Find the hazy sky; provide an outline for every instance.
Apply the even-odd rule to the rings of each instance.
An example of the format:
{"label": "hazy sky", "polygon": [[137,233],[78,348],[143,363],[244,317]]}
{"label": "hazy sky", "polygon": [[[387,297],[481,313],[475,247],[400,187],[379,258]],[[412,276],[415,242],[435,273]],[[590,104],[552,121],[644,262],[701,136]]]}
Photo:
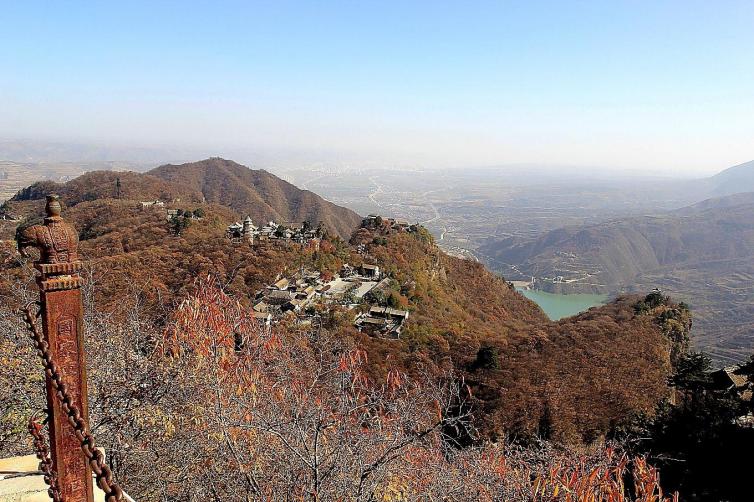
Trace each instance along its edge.
{"label": "hazy sky", "polygon": [[444,166],[526,163],[586,165],[678,172],[711,172],[754,158],[754,1],[708,1],[418,2],[285,2],[38,2],[0,1],[0,137],[114,142],[127,144],[205,147],[220,152],[241,148],[304,152],[314,161],[335,159]]}

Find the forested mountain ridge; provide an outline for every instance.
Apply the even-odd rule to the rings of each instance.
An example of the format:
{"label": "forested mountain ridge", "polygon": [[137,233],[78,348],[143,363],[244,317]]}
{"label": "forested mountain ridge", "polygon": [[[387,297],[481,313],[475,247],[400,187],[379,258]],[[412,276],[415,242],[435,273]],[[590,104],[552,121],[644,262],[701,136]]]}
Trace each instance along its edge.
{"label": "forested mountain ridge", "polygon": [[659,287],[691,304],[698,322],[695,337],[698,345],[721,360],[740,361],[747,357],[754,340],[750,328],[754,321],[754,312],[751,308],[754,297],[754,196],[748,192],[708,200],[676,211],[649,216],[620,219],[589,226],[560,228],[531,241],[492,240],[483,247],[485,254],[491,256],[501,272],[507,271],[501,263],[508,263],[521,273],[520,278],[537,277],[537,288],[562,292],[603,292],[614,294],[623,291],[639,291]]}
{"label": "forested mountain ridge", "polygon": [[169,182],[190,192],[201,193],[206,202],[220,204],[231,208],[240,214],[250,214],[254,220],[262,222],[272,220],[290,223],[297,223],[308,221],[315,223],[322,222],[344,238],[348,238],[350,234],[358,225],[361,219],[355,212],[327,201],[307,190],[302,190],[264,170],[253,170],[232,161],[219,158],[212,158],[203,161],[178,165],[164,165],[149,171],[148,174]]}
{"label": "forested mountain ridge", "polygon": [[636,414],[651,413],[656,403],[667,395],[666,377],[672,371],[671,354],[682,349],[690,329],[690,313],[672,303],[659,303],[647,311],[636,310],[641,296],[621,297],[607,305],[558,322],[550,322],[535,305],[477,263],[449,256],[439,250],[426,233],[390,235],[384,244],[379,234],[361,229],[351,241],[365,244],[381,265],[394,268],[396,277],[412,278],[412,288],[407,291],[407,303],[415,312],[400,342],[385,346],[380,343],[380,360],[387,354],[394,360],[418,360],[460,370],[470,385],[483,429],[489,434],[512,433],[525,436],[540,435],[570,442],[589,442],[606,434],[617,424]]}
{"label": "forested mountain ridge", "polygon": [[41,181],[19,191],[9,202],[19,214],[28,213],[24,208],[24,204],[12,204],[30,201],[43,201],[46,195],[53,193],[58,194],[68,207],[72,207],[82,202],[116,198],[135,201],[152,201],[156,200],[171,201],[179,199],[188,203],[196,203],[201,202],[201,192],[187,190],[151,175],[126,171],[119,172],[113,171],[91,171],[64,183],[59,183],[51,181]]}
{"label": "forested mountain ridge", "polygon": [[315,225],[322,223],[343,238],[348,238],[360,221],[360,217],[349,209],[335,205],[308,191],[302,190],[263,170],[253,170],[229,160],[210,158],[202,161],[180,165],[164,165],[144,174],[128,172],[97,171],[88,173],[66,183],[40,182],[20,191],[10,202],[19,202],[43,199],[46,194],[57,192],[69,207],[82,202],[112,198],[137,201],[150,201],[159,200],[175,206],[206,203],[221,205],[233,210],[239,219],[249,215],[259,224],[272,220],[287,224],[300,224],[306,220]]}
{"label": "forested mountain ridge", "polygon": [[[326,325],[340,337],[349,338],[369,353],[369,372],[378,382],[397,369],[411,375],[453,373],[463,375],[472,391],[480,429],[489,437],[513,433],[531,437],[542,433],[542,420],[547,421],[547,436],[571,442],[592,441],[609,433],[616,424],[638,413],[651,413],[654,405],[668,393],[665,381],[670,372],[673,342],[653,316],[634,311],[639,297],[623,298],[612,304],[557,323],[550,322],[539,307],[478,263],[449,256],[438,248],[430,234],[420,226],[415,232],[395,232],[387,228],[360,228],[348,243],[335,236],[325,238],[318,249],[296,244],[282,245],[272,242],[235,245],[225,238],[225,227],[235,214],[228,208],[216,204],[182,203],[187,212],[202,206],[205,214],[177,235],[159,208],[143,208],[138,201],[107,198],[81,201],[65,210],[65,217],[80,230],[81,254],[90,267],[94,298],[101,311],[119,319],[135,301],[143,315],[159,323],[192,290],[196,277],[212,277],[248,308],[259,289],[304,267],[333,275],[346,263],[357,266],[367,260],[377,264],[391,277],[390,303],[412,312],[400,340],[389,340],[360,333],[353,327],[353,312],[334,310]],[[33,284],[30,271],[11,249],[4,250],[2,296],[12,299],[18,284]],[[11,202],[10,207],[41,208],[42,200]]]}
{"label": "forested mountain ridge", "polygon": [[580,263],[591,265],[592,280],[583,282],[598,289],[602,283],[604,290],[611,291],[614,285],[632,281],[639,274],[665,266],[678,265],[691,262],[732,259],[750,256],[754,245],[754,202],[681,213],[623,219],[585,227],[566,227],[552,231],[537,239],[521,243],[510,239],[488,243],[484,249],[494,257],[517,265],[523,273],[543,277],[563,276],[567,279],[574,277]]}

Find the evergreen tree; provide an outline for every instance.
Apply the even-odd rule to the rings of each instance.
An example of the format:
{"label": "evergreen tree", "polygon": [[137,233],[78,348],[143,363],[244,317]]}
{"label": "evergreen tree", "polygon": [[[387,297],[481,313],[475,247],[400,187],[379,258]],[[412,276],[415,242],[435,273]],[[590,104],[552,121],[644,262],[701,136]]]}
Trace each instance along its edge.
{"label": "evergreen tree", "polygon": [[170,223],[171,230],[175,236],[179,236],[190,226],[191,222],[191,213],[186,213],[182,215],[176,215],[171,218]]}

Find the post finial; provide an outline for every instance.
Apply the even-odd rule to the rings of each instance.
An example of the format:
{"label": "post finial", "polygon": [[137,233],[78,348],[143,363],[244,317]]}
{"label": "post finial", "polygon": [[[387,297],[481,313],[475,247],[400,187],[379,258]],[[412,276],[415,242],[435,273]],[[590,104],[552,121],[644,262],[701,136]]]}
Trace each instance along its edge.
{"label": "post finial", "polygon": [[55,194],[51,194],[46,197],[47,202],[46,203],[45,211],[48,218],[57,218],[61,217],[62,207],[59,196]]}
{"label": "post finial", "polygon": [[62,206],[58,195],[48,195],[45,209],[46,215],[43,225],[34,225],[20,232],[18,240],[18,249],[21,254],[28,257],[27,248],[34,247],[40,250],[40,264],[51,264],[72,263],[78,261],[78,235],[74,227],[64,221],[61,216]]}

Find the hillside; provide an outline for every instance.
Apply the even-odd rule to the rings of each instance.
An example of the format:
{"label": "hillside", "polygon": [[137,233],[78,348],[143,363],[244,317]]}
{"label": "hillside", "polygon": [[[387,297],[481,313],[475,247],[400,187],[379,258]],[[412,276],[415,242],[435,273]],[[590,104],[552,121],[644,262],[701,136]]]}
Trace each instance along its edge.
{"label": "hillside", "polygon": [[[368,372],[375,381],[385,381],[395,369],[418,378],[427,374],[439,379],[451,374],[463,378],[471,391],[477,426],[486,437],[500,437],[511,432],[522,438],[543,435],[568,442],[592,442],[638,413],[651,413],[656,403],[668,394],[665,380],[670,371],[670,355],[675,342],[667,334],[659,315],[667,310],[681,316],[684,336],[688,329],[687,316],[668,303],[646,314],[635,309],[639,297],[625,297],[605,307],[556,323],[550,322],[538,306],[517,293],[510,285],[475,262],[452,257],[439,250],[428,231],[402,232],[363,228],[354,233],[349,244],[335,237],[323,240],[319,250],[296,244],[261,243],[255,246],[231,244],[223,235],[231,209],[213,204],[204,205],[206,214],[176,236],[160,210],[142,208],[138,202],[110,199],[79,202],[66,210],[65,217],[80,229],[82,257],[87,261],[93,303],[102,315],[126,321],[137,314],[150,325],[162,326],[180,300],[193,291],[196,278],[211,276],[249,309],[257,291],[276,280],[304,268],[332,275],[346,263],[357,266],[366,260],[379,264],[391,279],[390,301],[412,313],[398,341],[366,335],[353,328],[353,313],[337,308],[325,316],[324,326],[340,339],[348,340],[368,352]],[[0,293],[9,306],[18,301],[18,285],[33,286],[33,273],[11,249],[2,250]],[[291,329],[292,337],[302,329],[298,323],[281,323],[278,329]]]}
{"label": "hillside", "polygon": [[201,203],[201,194],[196,191],[192,191],[150,175],[131,172],[91,171],[64,183],[45,181],[36,183],[19,191],[10,202],[39,201],[44,199],[47,194],[54,193],[59,194],[68,206],[74,206],[82,202],[106,199],[115,199],[117,194],[116,184],[120,179],[120,198],[124,200],[141,201],[159,200],[170,201],[177,199],[190,203]]}
{"label": "hillside", "polygon": [[754,199],[751,194],[737,194],[709,200],[677,211],[658,215],[616,220],[596,225],[557,229],[533,240],[522,242],[511,239],[488,242],[482,250],[494,260],[502,272],[507,273],[513,269],[504,267],[502,263],[510,264],[519,274],[519,279],[538,278],[537,287],[558,292],[617,292],[644,290],[658,287],[691,304],[698,320],[695,339],[700,348],[708,350],[720,360],[738,361],[747,356],[754,341],[750,328],[754,322],[752,276],[754,269]]}
{"label": "hillside", "polygon": [[188,193],[201,193],[207,202],[219,204],[229,207],[240,214],[250,214],[255,221],[267,221],[272,220],[290,223],[299,223],[304,221],[322,222],[342,237],[347,238],[358,225],[361,219],[355,212],[328,202],[310,191],[302,190],[264,170],[253,170],[232,161],[216,158],[212,158],[203,161],[179,165],[165,165],[149,171],[148,174],[166,181]]}
{"label": "hillside", "polygon": [[720,196],[743,192],[750,192],[754,191],[754,161],[750,161],[729,168],[708,179],[710,180],[713,195]]}
{"label": "hillside", "polygon": [[405,291],[413,317],[399,344],[370,346],[370,354],[376,350],[380,360],[420,362],[461,371],[472,390],[474,406],[481,411],[481,429],[494,435],[504,431],[524,436],[537,434],[571,442],[591,442],[636,413],[651,413],[656,402],[667,394],[664,377],[670,372],[670,352],[675,343],[659,318],[668,310],[680,323],[680,338],[686,335],[690,327],[688,315],[672,304],[661,305],[649,313],[637,313],[634,307],[641,297],[621,297],[608,305],[559,322],[550,322],[540,309],[478,263],[449,256],[437,249],[431,238],[421,239],[412,234],[390,235],[385,244],[373,233],[354,235],[354,242],[366,242],[369,253],[402,280],[411,279],[411,287]]}
{"label": "hillside", "polygon": [[754,204],[754,192],[741,192],[729,195],[710,198],[689,206],[683,207],[672,212],[675,214],[685,216],[700,213],[712,209],[721,209],[748,204]]}
{"label": "hillside", "polygon": [[[359,230],[351,247],[336,239],[323,241],[319,251],[297,247],[230,245],[215,230],[214,209],[179,236],[169,234],[154,213],[112,200],[81,203],[65,213],[77,225],[97,222],[95,235],[82,243],[86,265],[87,341],[92,423],[117,469],[118,478],[138,500],[161,500],[165,492],[184,501],[201,494],[202,499],[262,500],[262,496],[236,496],[246,484],[246,466],[253,466],[265,500],[287,492],[303,500],[316,491],[319,500],[394,499],[394,480],[399,478],[401,499],[444,498],[447,478],[460,487],[458,500],[527,500],[548,475],[547,493],[573,489],[582,498],[608,499],[607,493],[623,494],[623,480],[647,468],[642,458],[625,470],[629,457],[600,439],[638,414],[652,415],[655,403],[666,395],[671,346],[670,321],[687,330],[688,313],[664,300],[639,308],[639,298],[625,298],[562,323],[549,323],[538,308],[477,263],[451,258],[438,251],[427,231],[393,234]],[[365,252],[396,278],[397,303],[412,314],[402,339],[390,340],[354,332],[346,310],[339,308],[309,326],[295,319],[263,329],[252,317],[245,301],[256,288],[254,268],[272,280],[287,264],[333,270],[346,258],[355,265]],[[11,411],[0,418],[12,433],[0,436],[0,449],[16,448],[28,435],[23,427],[29,411],[43,406],[35,356],[21,330],[4,329],[0,341],[14,372],[2,373],[0,399]],[[306,474],[307,452],[314,452],[334,474],[315,483]],[[8,277],[31,279],[24,262],[4,263],[0,291],[8,293]],[[372,480],[365,497],[352,497],[354,474],[366,465]],[[191,282],[210,269],[220,280]],[[13,323],[8,304],[2,303],[3,321]],[[161,289],[165,284],[185,284],[182,290]],[[473,442],[474,448],[448,447],[454,439],[460,446]],[[238,451],[232,462],[223,452]],[[654,493],[658,475],[650,475]],[[180,478],[163,474],[180,471]]]}
{"label": "hillside", "polygon": [[250,214],[256,222],[276,221],[289,224],[299,224],[307,220],[315,225],[322,223],[332,231],[346,239],[360,222],[360,217],[351,210],[335,205],[308,191],[301,190],[263,170],[253,170],[231,161],[215,158],[189,164],[161,166],[147,173],[96,171],[85,174],[66,183],[40,182],[22,190],[12,199],[9,212],[27,215],[39,210],[39,204],[22,204],[31,201],[41,202],[48,193],[58,193],[69,207],[83,202],[116,198],[118,180],[120,184],[120,199],[124,201],[146,201],[161,200],[175,207],[190,205],[214,204],[228,208],[234,213],[236,220]]}

